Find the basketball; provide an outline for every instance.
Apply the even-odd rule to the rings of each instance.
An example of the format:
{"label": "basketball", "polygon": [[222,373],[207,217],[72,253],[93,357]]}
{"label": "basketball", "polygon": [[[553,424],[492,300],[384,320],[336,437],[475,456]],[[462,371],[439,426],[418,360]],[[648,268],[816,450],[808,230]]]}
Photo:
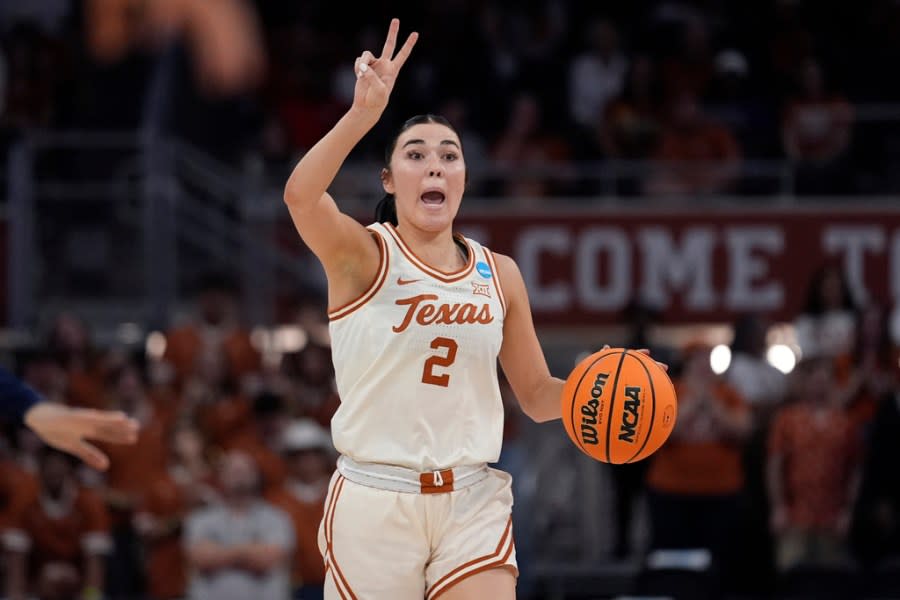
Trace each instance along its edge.
{"label": "basketball", "polygon": [[562,420],[568,435],[580,450],[598,461],[615,464],[636,462],[649,456],[661,447],[672,431],[677,415],[677,402],[674,387],[665,371],[651,358],[644,354],[621,348],[608,348],[591,355],[580,362],[566,380],[561,397]]}

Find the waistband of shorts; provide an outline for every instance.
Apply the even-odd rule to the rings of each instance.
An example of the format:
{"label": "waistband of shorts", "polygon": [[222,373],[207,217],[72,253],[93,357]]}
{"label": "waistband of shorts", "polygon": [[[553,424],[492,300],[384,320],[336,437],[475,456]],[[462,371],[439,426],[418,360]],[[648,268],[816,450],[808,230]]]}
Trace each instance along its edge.
{"label": "waistband of shorts", "polygon": [[359,463],[342,454],[337,461],[337,469],[347,480],[361,485],[395,492],[428,494],[445,493],[470,487],[488,476],[489,470],[486,464],[460,466],[448,469],[422,472],[397,466],[374,463]]}

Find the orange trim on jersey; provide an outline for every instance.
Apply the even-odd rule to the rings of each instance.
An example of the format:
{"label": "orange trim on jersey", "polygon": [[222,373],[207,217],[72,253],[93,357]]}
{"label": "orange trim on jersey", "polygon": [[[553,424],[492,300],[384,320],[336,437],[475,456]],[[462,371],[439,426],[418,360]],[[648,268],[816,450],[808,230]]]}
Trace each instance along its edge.
{"label": "orange trim on jersey", "polygon": [[333,310],[329,310],[328,317],[330,321],[336,321],[350,314],[363,306],[378,292],[385,282],[387,274],[389,270],[389,258],[387,246],[382,236],[378,234],[374,234],[378,243],[380,257],[379,268],[375,278],[367,290],[355,299]]}
{"label": "orange trim on jersey", "polygon": [[[514,541],[510,538],[506,552],[501,556],[501,552],[504,546],[507,546],[507,539],[511,537],[512,521],[510,516],[505,530],[495,550],[492,554],[480,557],[466,563],[449,572],[437,581],[426,594],[426,600],[434,600],[458,583],[474,575],[490,569],[505,566],[514,548]],[[458,575],[461,571],[477,567],[469,572]]]}
{"label": "orange trim on jersey", "polygon": [[[348,583],[339,566],[334,552],[333,541],[333,527],[335,516],[337,502],[343,488],[345,479],[340,474],[335,485],[333,497],[329,504],[330,518],[326,510],[325,517],[326,553],[329,565],[333,566],[333,570],[332,575],[337,589],[342,599],[349,598],[349,600],[358,600]],[[348,596],[346,596],[341,588],[341,584],[346,588]]]}
{"label": "orange trim on jersey", "polygon": [[401,235],[390,223],[386,223],[385,228],[390,233],[397,243],[401,251],[412,264],[426,274],[445,283],[451,283],[460,280],[469,275],[474,267],[475,263],[474,251],[462,235],[454,235],[454,239],[460,240],[465,244],[468,251],[468,262],[462,269],[454,272],[446,272],[432,267],[426,263],[415,254],[403,240]]}
{"label": "orange trim on jersey", "polygon": [[487,259],[493,275],[492,279],[498,294],[499,299],[501,303],[504,317],[505,317],[507,310],[507,303],[502,288],[499,271],[496,264],[493,254],[488,248],[483,247],[484,252]]}

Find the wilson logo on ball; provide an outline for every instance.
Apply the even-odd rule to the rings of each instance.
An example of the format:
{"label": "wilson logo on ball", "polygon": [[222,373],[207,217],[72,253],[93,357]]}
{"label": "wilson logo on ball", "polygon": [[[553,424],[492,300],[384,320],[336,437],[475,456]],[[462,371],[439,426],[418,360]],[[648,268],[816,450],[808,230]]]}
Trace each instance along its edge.
{"label": "wilson logo on ball", "polygon": [[638,413],[641,402],[640,398],[641,388],[636,386],[626,386],[625,391],[626,399],[624,403],[621,426],[618,439],[632,444],[635,442],[636,428],[638,421]]}
{"label": "wilson logo on ball", "polygon": [[598,415],[599,399],[603,392],[604,387],[608,378],[608,373],[597,373],[591,392],[591,399],[586,404],[581,407],[582,418],[581,423],[581,432],[582,442],[585,444],[597,445],[599,443],[597,430],[595,426],[598,421]]}
{"label": "wilson logo on ball", "polygon": [[605,348],[580,360],[566,379],[560,395],[560,411],[565,432],[578,449],[595,460],[612,464],[634,463],[650,456],[662,446],[674,428],[677,417],[677,398],[674,387],[665,370],[650,357],[643,353],[623,348]]}

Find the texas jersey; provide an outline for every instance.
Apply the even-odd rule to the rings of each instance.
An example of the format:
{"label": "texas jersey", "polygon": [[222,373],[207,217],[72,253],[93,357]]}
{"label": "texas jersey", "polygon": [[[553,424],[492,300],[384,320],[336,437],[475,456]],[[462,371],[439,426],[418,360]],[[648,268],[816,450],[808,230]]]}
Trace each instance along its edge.
{"label": "texas jersey", "polygon": [[377,276],[368,290],[354,301],[329,312],[333,360],[341,403],[331,423],[336,450],[358,462],[375,462],[425,471],[496,461],[500,453],[504,414],[496,373],[506,306],[492,252],[472,240],[456,235],[457,242],[467,250],[467,264],[459,271],[446,273],[430,266],[416,256],[391,224],[374,224],[369,227],[378,243],[381,259]]}

